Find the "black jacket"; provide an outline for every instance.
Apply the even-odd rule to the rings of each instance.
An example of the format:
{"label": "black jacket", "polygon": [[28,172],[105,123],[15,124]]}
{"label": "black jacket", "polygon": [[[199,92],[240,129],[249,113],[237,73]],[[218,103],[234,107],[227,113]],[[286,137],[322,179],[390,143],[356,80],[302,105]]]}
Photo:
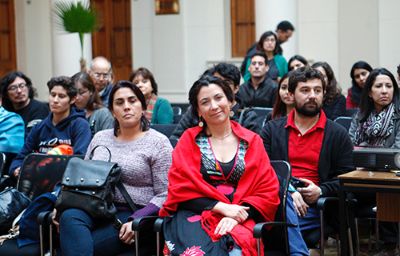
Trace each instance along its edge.
{"label": "black jacket", "polygon": [[274,103],[277,87],[277,83],[270,79],[271,78],[267,78],[260,84],[256,91],[251,83],[251,80],[242,84],[240,87],[239,92],[237,96],[240,100],[243,107],[268,107],[272,108]]}
{"label": "black jacket", "polygon": [[[171,140],[178,140],[186,129],[196,126],[199,122],[198,117],[193,115],[191,107],[188,108],[170,137]],[[246,111],[243,118],[241,125],[246,128],[254,132],[259,133],[261,129],[257,121],[257,114],[253,111]],[[231,119],[238,122],[242,109],[238,102],[231,110],[235,113]]]}
{"label": "black jacket", "polygon": [[[353,146],[345,128],[340,125],[335,123],[327,118],[327,120],[324,132],[323,142],[319,159],[318,169],[320,181],[320,186],[323,196],[336,196],[339,188],[339,182],[337,176],[344,173],[354,170],[352,155]],[[269,121],[263,128],[261,132],[261,136],[264,142],[264,146],[271,160],[284,160],[289,162],[288,151],[288,146],[289,128],[285,127],[287,123],[287,117],[284,117]]]}

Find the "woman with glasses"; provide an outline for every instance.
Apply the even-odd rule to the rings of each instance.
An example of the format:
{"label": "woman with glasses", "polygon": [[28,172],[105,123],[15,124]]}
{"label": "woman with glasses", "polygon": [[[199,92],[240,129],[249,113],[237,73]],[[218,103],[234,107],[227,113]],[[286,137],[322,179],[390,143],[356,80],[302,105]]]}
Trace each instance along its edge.
{"label": "woman with glasses", "polygon": [[27,135],[33,126],[41,121],[46,118],[49,113],[49,108],[47,104],[34,99],[35,93],[35,89],[33,88],[31,80],[23,73],[18,71],[14,71],[5,75],[1,80],[0,85],[2,92],[2,104],[4,108],[8,111],[14,112],[20,115],[24,121],[25,125],[25,134]]}
{"label": "woman with glasses", "polygon": [[169,124],[173,123],[173,112],[172,107],[168,100],[165,99],[158,96],[158,86],[151,71],[144,67],[140,67],[132,73],[129,80],[139,88],[145,96],[146,100],[147,109],[144,114],[147,119],[153,124]]}
{"label": "woman with glasses", "polygon": [[75,105],[78,109],[85,111],[85,116],[89,123],[92,135],[96,134],[98,131],[113,128],[114,120],[109,110],[105,107],[103,107],[102,102],[95,88],[92,80],[89,74],[85,72],[80,72],[73,75],[72,79],[77,90],[77,95]]}
{"label": "woman with glasses", "polygon": [[[278,49],[279,49],[277,41],[277,37],[275,33],[271,31],[266,31],[268,32],[263,33],[260,38],[257,45],[257,50],[264,52],[268,59],[268,66],[269,68],[266,77],[268,77],[275,81],[279,81],[281,77],[288,72],[288,64],[286,60],[282,55],[278,54]],[[249,58],[246,67],[245,73],[243,77],[245,81],[249,80],[251,76],[248,70],[249,66],[250,66],[251,58]]]}

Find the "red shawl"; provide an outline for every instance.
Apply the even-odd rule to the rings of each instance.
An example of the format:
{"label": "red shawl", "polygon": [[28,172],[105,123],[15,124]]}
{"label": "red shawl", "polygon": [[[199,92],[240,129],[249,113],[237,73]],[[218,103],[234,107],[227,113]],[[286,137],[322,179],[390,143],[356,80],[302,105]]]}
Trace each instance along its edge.
{"label": "red shawl", "polygon": [[[248,148],[245,157],[245,170],[238,184],[232,203],[240,205],[246,203],[251,205],[261,214],[265,221],[272,221],[279,203],[279,184],[275,173],[269,162],[269,158],[264,148],[262,140],[258,135],[242,127],[234,121],[231,121],[232,129],[235,135],[248,142]],[[226,203],[231,203],[226,196],[204,180],[200,172],[201,160],[201,155],[200,150],[195,141],[196,136],[201,132],[201,127],[195,127],[185,131],[173,152],[173,160],[168,176],[169,182],[167,199],[160,211],[160,216],[167,216],[174,213],[177,209],[180,203],[193,199],[205,197],[210,198]],[[254,221],[250,219],[238,225],[229,233],[241,248],[244,256],[257,255],[256,242],[253,236]],[[206,231],[209,235],[213,233],[222,216],[205,210],[202,215],[202,225],[210,228]],[[210,236],[214,240],[216,237]]]}

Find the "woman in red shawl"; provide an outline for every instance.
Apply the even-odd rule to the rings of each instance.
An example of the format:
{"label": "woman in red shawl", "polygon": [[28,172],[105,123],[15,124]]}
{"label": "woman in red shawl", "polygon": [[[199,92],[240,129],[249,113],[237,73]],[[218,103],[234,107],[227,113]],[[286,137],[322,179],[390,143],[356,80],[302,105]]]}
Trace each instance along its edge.
{"label": "woman in red shawl", "polygon": [[255,223],[261,221],[269,221],[273,220],[279,201],[279,184],[274,171],[271,166],[260,136],[242,127],[237,123],[229,119],[230,109],[233,99],[233,93],[228,84],[219,78],[208,76],[203,76],[190,88],[189,99],[194,114],[199,116],[200,121],[197,127],[188,129],[182,136],[173,153],[173,163],[169,173],[168,197],[160,212],[160,216],[172,216],[172,218],[167,218],[163,230],[167,247],[172,255],[245,255],[257,255],[256,242],[252,234]]}

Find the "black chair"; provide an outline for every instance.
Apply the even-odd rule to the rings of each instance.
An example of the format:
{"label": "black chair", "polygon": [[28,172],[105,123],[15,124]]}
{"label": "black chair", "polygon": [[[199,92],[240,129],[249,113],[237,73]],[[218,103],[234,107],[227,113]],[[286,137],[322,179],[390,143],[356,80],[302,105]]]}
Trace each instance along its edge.
{"label": "black chair", "polygon": [[167,137],[169,138],[171,136],[177,125],[175,124],[151,124],[150,128],[154,129],[163,134]]}
{"label": "black chair", "polygon": [[181,109],[182,113],[185,113],[187,109],[190,105],[189,103],[171,103],[171,105],[174,109],[174,107],[179,107]]}
{"label": "black chair", "polygon": [[352,117],[344,116],[341,116],[337,117],[334,121],[334,122],[339,124],[341,125],[348,131],[350,127],[351,123],[353,119]]}
{"label": "black chair", "polygon": [[173,123],[175,124],[179,123],[179,122],[182,117],[182,108],[178,106],[172,106],[173,112]]}
{"label": "black chair", "polygon": [[0,158],[1,163],[0,170],[0,191],[1,191],[7,187],[15,187],[16,183],[16,179],[15,178],[8,175],[8,171],[12,161],[15,157],[18,154],[5,152],[0,152]]}
{"label": "black chair", "polygon": [[[286,211],[287,195],[289,183],[291,175],[291,168],[288,162],[280,160],[275,160],[270,162],[275,171],[277,175],[279,181],[280,187],[279,192],[280,200],[280,204],[276,213],[274,221],[270,222],[257,223],[254,229],[254,237],[257,239],[258,255],[261,255],[260,246],[261,240],[264,241],[264,251],[265,255],[290,255],[288,236],[288,227],[295,227],[296,225],[291,223],[287,223],[286,216]],[[270,227],[270,230],[266,229]]]}
{"label": "black chair", "polygon": [[359,108],[355,108],[353,109],[347,109],[346,112],[346,116],[351,117],[359,111]]}
{"label": "black chair", "polygon": [[255,112],[257,116],[257,123],[258,123],[260,128],[262,128],[264,126],[267,116],[273,109],[271,108],[256,107],[252,107],[250,108],[245,108],[241,113],[239,119],[239,124],[243,125],[244,117],[246,113],[247,112],[251,110]]}

